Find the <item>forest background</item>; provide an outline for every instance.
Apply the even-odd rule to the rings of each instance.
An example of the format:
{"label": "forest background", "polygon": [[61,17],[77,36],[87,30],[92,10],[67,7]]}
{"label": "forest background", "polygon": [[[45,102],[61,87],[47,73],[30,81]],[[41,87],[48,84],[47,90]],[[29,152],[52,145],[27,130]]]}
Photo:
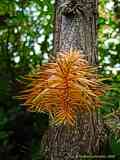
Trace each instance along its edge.
{"label": "forest background", "polygon": [[[38,66],[47,62],[49,58],[53,53],[53,32],[54,10],[54,0],[0,0],[0,160],[42,160],[40,141],[43,135],[48,126],[48,115],[40,113],[32,113],[27,111],[16,98],[20,91],[24,86],[20,82],[23,76],[34,71]],[[105,77],[111,77],[104,82],[108,84],[113,88],[102,97],[104,103],[101,109],[101,112],[109,129],[110,135],[112,137],[110,145],[111,149],[110,154],[114,154],[120,157],[120,0],[99,0],[99,17],[97,21],[98,41],[99,63],[99,72]]]}

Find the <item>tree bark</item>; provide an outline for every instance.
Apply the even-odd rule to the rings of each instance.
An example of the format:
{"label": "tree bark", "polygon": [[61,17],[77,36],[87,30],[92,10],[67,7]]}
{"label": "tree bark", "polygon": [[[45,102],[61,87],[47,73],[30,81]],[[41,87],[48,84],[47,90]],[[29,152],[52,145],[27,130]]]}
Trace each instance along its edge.
{"label": "tree bark", "polygon": [[[96,64],[97,64],[98,60],[97,55],[97,47],[96,35],[97,37],[96,29],[97,9],[97,4],[98,4],[97,0],[67,0],[64,2],[61,1],[63,0],[56,0],[55,7],[56,11],[55,12],[55,23],[54,42],[54,53],[56,54],[57,51],[63,50],[69,50],[70,48],[77,49],[78,49],[83,53],[87,55],[89,63]],[[69,1],[72,3],[77,3],[79,8],[78,9],[79,14],[75,14],[69,13],[67,15],[67,4],[65,4]],[[71,8],[73,8],[75,4],[71,4]]]}
{"label": "tree bark", "polygon": [[[55,21],[54,44],[54,53],[61,51],[67,51],[71,49],[75,49],[80,50],[80,53],[85,55],[90,64],[95,65],[98,63],[97,46],[96,47],[97,41],[96,27],[97,9],[97,4],[98,4],[97,0],[65,0],[67,1],[60,0],[56,0],[55,5]],[[86,113],[84,114],[78,113],[77,121],[74,127],[67,126],[61,125],[63,126],[51,126],[48,130],[43,139],[45,159],[52,160],[80,160],[81,155],[90,154],[98,155],[104,153],[107,141],[107,135],[105,132],[105,128],[102,120],[99,114],[97,112],[92,114]]]}

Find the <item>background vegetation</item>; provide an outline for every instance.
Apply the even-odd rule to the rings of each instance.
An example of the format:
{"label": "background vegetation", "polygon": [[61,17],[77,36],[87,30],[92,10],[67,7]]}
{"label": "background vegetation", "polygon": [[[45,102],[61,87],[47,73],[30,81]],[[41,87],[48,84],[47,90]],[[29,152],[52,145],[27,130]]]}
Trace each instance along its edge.
{"label": "background vegetation", "polygon": [[[40,142],[43,134],[48,125],[48,119],[47,115],[42,114],[38,113],[31,113],[27,111],[15,97],[19,92],[23,86],[20,82],[21,77],[28,73],[33,71],[37,66],[47,62],[48,58],[52,53],[53,27],[54,5],[54,0],[0,0],[0,160],[41,160],[42,158],[40,154]],[[112,137],[111,146],[111,153],[119,156],[120,152],[120,108],[120,0],[100,0],[99,7],[99,18],[97,22],[98,36],[99,59],[100,65],[100,72],[106,77],[111,77],[111,80],[104,81],[112,86],[111,91],[107,92],[103,98],[105,102],[101,110],[102,114],[106,121],[107,126],[109,126]]]}

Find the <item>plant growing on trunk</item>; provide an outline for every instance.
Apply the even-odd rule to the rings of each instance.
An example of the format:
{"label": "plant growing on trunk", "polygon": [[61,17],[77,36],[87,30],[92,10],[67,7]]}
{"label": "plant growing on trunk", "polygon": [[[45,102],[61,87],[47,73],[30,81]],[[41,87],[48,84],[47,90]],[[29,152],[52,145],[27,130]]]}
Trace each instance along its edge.
{"label": "plant growing on trunk", "polygon": [[88,63],[79,52],[80,51],[72,51],[71,49],[71,51],[63,53],[59,53],[54,61],[49,63],[42,66],[39,71],[37,71],[34,75],[30,75],[25,78],[29,80],[32,82],[28,85],[28,89],[26,89],[21,97],[25,100],[25,105],[29,106],[28,110],[31,110],[41,112],[48,112],[53,120],[56,124],[65,124],[67,123],[74,126],[76,118],[78,112],[82,112],[84,115],[84,112],[91,112],[95,111],[95,109],[99,107],[101,103],[99,98],[97,97],[103,95],[105,91],[106,86],[102,84],[99,77],[96,72],[96,68],[94,68],[88,64]]}
{"label": "plant growing on trunk", "polygon": [[[67,1],[55,0],[55,17],[54,40],[54,50],[53,52],[56,57],[52,62],[42,66],[39,72],[34,75],[30,76],[28,79],[32,81],[29,87],[25,92],[23,96],[26,105],[31,105],[27,108],[31,109],[35,109],[36,111],[40,111],[49,112],[51,116],[55,121],[58,125],[54,125],[50,126],[48,130],[44,136],[42,142],[44,151],[45,159],[54,160],[72,159],[76,160],[80,159],[80,154],[101,154],[105,153],[106,147],[108,144],[108,139],[105,128],[104,124],[99,113],[94,110],[99,107],[100,103],[98,97],[104,93],[104,85],[100,82],[99,77],[96,73],[94,68],[91,67],[91,63],[94,66],[98,64],[98,59],[96,41],[96,28],[97,10],[98,0],[65,0]],[[85,55],[85,59],[82,58],[82,55]]]}

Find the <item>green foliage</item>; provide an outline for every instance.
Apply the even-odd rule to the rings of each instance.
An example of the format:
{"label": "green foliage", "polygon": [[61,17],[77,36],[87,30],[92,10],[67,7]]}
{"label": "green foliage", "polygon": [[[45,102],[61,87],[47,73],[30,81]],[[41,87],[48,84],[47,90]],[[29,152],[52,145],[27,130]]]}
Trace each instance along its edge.
{"label": "green foliage", "polygon": [[111,0],[107,1],[103,0],[105,1],[100,0],[99,11],[100,17],[98,21],[99,27],[99,41],[98,45],[99,49],[99,55],[100,67],[101,71],[104,76],[111,77],[111,80],[105,81],[111,86],[111,90],[105,94],[105,96],[101,98],[104,100],[103,109],[102,107],[101,111],[104,117],[106,124],[110,129],[112,136],[111,145],[112,153],[116,155],[120,156],[119,152],[120,144],[120,32],[119,28],[120,24],[120,19],[118,10],[120,9],[120,2],[117,0],[113,1]]}
{"label": "green foliage", "polygon": [[[49,55],[52,54],[53,24],[53,19],[54,1],[52,0],[0,0],[0,159],[11,160],[27,160],[38,160],[42,159],[40,153],[40,143],[42,136],[48,125],[48,116],[46,115],[35,113],[30,113],[25,110],[16,99],[15,97],[24,86],[18,80],[24,75],[30,72],[40,64],[47,62]],[[102,74],[106,77],[111,77],[111,80],[105,81],[112,86],[112,88],[103,98],[105,102],[101,111],[105,119],[107,124],[110,128],[113,135],[111,145],[113,154],[119,154],[120,138],[120,126],[119,114],[120,104],[120,28],[120,4],[119,0],[100,0],[99,9],[98,30],[98,42],[99,52],[100,70]]]}
{"label": "green foliage", "polygon": [[0,127],[0,158],[8,160],[27,159],[34,159],[35,152],[33,155],[33,151],[36,152],[40,149],[40,141],[43,134],[45,130],[48,125],[47,115],[38,114],[32,113],[28,113],[20,104],[15,97],[24,86],[20,82],[19,84],[19,79],[24,75],[31,71],[35,67],[40,64],[44,63],[48,58],[48,54],[50,54],[52,50],[52,33],[53,27],[52,23],[53,19],[53,1],[48,2],[47,0],[11,0],[1,0],[0,3],[0,66]]}

